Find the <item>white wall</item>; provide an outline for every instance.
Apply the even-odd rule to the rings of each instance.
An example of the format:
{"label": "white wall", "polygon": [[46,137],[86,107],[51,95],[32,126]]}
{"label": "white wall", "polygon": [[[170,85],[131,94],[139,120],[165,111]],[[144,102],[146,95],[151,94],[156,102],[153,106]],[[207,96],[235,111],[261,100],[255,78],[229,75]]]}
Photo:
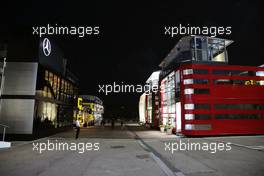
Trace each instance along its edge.
{"label": "white wall", "polygon": [[145,108],[146,104],[146,94],[144,93],[140,96],[139,105],[139,122],[141,122],[145,123],[145,116],[146,106]]}

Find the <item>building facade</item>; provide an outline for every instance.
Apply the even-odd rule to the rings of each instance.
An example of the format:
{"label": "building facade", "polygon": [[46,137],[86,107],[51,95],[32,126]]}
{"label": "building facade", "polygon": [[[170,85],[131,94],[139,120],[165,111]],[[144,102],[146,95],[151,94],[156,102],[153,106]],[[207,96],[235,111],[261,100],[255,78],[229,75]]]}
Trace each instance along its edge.
{"label": "building facade", "polygon": [[[160,64],[161,70],[159,78],[159,119],[160,125],[167,127],[169,129],[173,128],[174,132],[192,136],[199,135],[217,135],[240,134],[264,134],[264,70],[263,66],[241,66],[228,64],[228,57],[227,48],[233,41],[224,39],[202,36],[188,36],[182,38]],[[150,108],[146,105],[145,110],[146,114]],[[153,104],[151,108],[155,108]]]}
{"label": "building facade", "polygon": [[[32,134],[37,133],[42,130],[72,125],[73,115],[73,111],[76,105],[78,93],[78,80],[67,68],[63,53],[57,45],[51,39],[45,38],[40,38],[37,42],[33,43],[34,47],[30,48],[26,45],[23,45],[24,49],[20,49],[16,50],[16,46],[19,41],[11,42],[8,46],[6,61],[6,66],[4,72],[4,79],[2,88],[1,101],[0,122],[9,126],[7,133],[16,134]],[[27,54],[29,49],[34,54]]]}

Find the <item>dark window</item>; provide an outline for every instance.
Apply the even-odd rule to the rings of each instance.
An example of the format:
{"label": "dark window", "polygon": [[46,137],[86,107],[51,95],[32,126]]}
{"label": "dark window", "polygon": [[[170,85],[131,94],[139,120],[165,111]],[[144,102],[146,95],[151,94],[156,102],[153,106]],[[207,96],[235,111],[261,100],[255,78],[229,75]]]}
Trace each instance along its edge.
{"label": "dark window", "polygon": [[261,114],[216,114],[215,117],[217,119],[231,119],[229,120],[233,119],[231,120],[240,119],[259,119],[263,118],[261,116]]}
{"label": "dark window", "polygon": [[201,89],[195,88],[194,90],[194,94],[209,94],[210,93],[209,89]]}
{"label": "dark window", "polygon": [[206,120],[211,119],[211,116],[208,114],[195,114],[195,120]]}
{"label": "dark window", "polygon": [[196,74],[208,74],[208,70],[202,69],[193,69],[193,73]]}
{"label": "dark window", "polygon": [[195,104],[195,109],[210,109],[210,105],[208,104]]}
{"label": "dark window", "polygon": [[207,79],[195,79],[197,78],[193,79],[194,84],[208,84],[209,82],[209,80]]}
{"label": "dark window", "polygon": [[230,75],[245,76],[255,76],[256,74],[256,72],[254,71],[249,71],[233,70],[213,70],[212,73],[218,75],[228,75],[232,76]]}
{"label": "dark window", "polygon": [[264,110],[264,104],[215,104],[215,109],[235,109],[250,110],[255,110],[253,109],[260,110]]}

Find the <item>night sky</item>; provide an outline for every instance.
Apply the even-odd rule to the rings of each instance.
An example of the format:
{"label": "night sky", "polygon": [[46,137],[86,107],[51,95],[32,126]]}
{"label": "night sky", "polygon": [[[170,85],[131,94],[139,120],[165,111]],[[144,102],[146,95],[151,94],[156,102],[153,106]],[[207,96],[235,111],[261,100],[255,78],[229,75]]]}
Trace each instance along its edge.
{"label": "night sky", "polygon": [[81,38],[74,36],[60,36],[56,37],[56,42],[64,52],[65,56],[68,60],[68,65],[71,70],[80,80],[80,93],[96,95],[104,101],[106,112],[115,112],[122,107],[126,112],[130,118],[137,116],[138,108],[138,102],[140,94],[114,94],[107,96],[98,93],[98,85],[116,82],[122,82],[130,84],[143,84],[152,72],[159,69],[158,65],[166,56],[182,36],[179,35],[173,38],[164,35],[164,26],[168,25],[175,26],[182,24],[193,26],[232,26],[232,34],[227,36],[220,36],[235,41],[228,49],[229,53],[229,63],[239,65],[259,65],[263,64],[263,45],[260,40],[263,40],[263,20],[260,16],[261,8],[260,2],[255,2],[251,0],[233,1],[160,1],[159,3],[150,1],[145,3],[130,3],[126,1],[118,2],[112,2],[70,1],[70,3],[49,1],[36,1],[30,2],[20,1],[9,4],[1,4],[1,8],[0,37],[4,38],[8,43],[8,38],[22,35],[32,39],[32,26],[52,24],[57,24],[63,26],[100,26],[100,36],[88,36]]}

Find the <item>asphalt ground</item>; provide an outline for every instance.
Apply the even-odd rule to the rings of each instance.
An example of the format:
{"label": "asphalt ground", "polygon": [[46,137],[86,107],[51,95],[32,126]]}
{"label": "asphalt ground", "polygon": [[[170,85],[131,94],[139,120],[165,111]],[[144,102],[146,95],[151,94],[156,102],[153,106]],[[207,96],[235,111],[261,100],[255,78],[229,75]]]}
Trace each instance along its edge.
{"label": "asphalt ground", "polygon": [[[215,175],[240,175],[244,176],[259,175],[263,176],[264,170],[264,136],[229,136],[194,138],[189,138],[172,135],[149,129],[132,124],[128,124],[125,128],[121,128],[118,124],[113,130],[110,126],[102,127],[94,127],[81,130],[79,139],[74,140],[75,130],[73,129],[44,138],[33,141],[13,141],[11,149],[0,149],[0,171],[1,175],[63,175],[111,175],[152,175],[168,175],[189,176],[196,175],[200,176]],[[76,146],[76,150],[48,150],[47,148],[40,153],[40,145],[47,147],[48,143],[56,144],[60,143],[75,144],[89,144],[88,150],[82,150]],[[180,150],[180,144],[191,145],[212,146],[207,150],[198,149],[200,148]],[[214,146],[218,145],[221,143],[222,148],[216,150]],[[33,147],[38,144],[38,151]]]}

